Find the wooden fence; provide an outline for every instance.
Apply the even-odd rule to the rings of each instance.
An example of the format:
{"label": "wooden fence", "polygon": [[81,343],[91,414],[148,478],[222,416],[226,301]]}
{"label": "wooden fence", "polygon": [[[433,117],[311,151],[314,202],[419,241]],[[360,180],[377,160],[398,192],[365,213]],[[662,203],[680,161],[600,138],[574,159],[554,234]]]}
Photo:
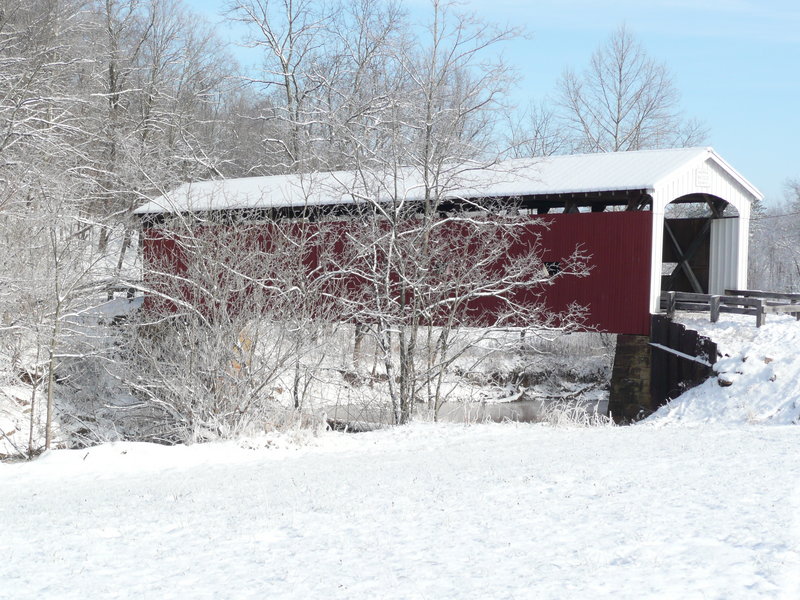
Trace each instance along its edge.
{"label": "wooden fence", "polygon": [[651,397],[653,410],[686,391],[704,381],[713,374],[713,366],[717,358],[717,345],[709,339],[663,315],[654,315],[652,319],[650,346],[652,350],[651,359]]}

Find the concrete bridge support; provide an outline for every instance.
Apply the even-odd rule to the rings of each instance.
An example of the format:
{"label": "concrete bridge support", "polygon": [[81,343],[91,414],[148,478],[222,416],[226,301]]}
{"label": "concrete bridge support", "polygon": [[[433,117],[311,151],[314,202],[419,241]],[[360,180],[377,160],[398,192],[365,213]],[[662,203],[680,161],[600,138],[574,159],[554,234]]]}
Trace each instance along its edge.
{"label": "concrete bridge support", "polygon": [[617,423],[629,423],[644,418],[653,412],[654,408],[651,391],[651,360],[652,354],[649,336],[618,334],[616,350],[612,372],[610,396],[609,401],[609,413]]}

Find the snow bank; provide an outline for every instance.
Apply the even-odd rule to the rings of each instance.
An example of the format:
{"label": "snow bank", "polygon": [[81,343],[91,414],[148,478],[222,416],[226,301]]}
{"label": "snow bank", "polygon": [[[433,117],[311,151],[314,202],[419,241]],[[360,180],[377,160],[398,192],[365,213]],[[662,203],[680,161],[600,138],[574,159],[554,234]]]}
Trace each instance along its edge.
{"label": "snow bank", "polygon": [[[7,457],[24,456],[28,448],[30,435],[31,391],[31,385],[18,384],[0,384],[0,460]],[[40,391],[35,400],[35,409],[37,417],[34,421],[33,440],[35,448],[44,446],[45,433],[44,426],[46,407],[46,397]],[[58,423],[54,423],[52,434],[57,446],[61,444],[62,434]],[[0,378],[8,374],[0,372]]]}
{"label": "snow bank", "polygon": [[644,422],[659,425],[675,423],[686,424],[722,423],[730,425],[756,423],[779,425],[800,423],[800,322],[791,317],[769,315],[766,323],[760,328],[756,328],[754,316],[722,315],[718,324],[709,323],[707,315],[681,316],[681,322],[715,341],[722,356],[714,367],[717,376],[688,391],[660,409]]}

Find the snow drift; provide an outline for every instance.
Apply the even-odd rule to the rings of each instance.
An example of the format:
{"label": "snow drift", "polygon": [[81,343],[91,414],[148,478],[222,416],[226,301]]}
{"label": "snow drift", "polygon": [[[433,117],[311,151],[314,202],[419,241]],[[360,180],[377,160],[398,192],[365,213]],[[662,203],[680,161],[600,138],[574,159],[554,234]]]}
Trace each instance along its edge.
{"label": "snow drift", "polygon": [[788,316],[771,317],[761,328],[756,328],[753,316],[723,315],[718,323],[710,323],[706,315],[683,316],[679,319],[687,326],[716,341],[721,355],[714,367],[716,376],[683,394],[657,411],[646,422],[662,425],[676,423],[693,425],[697,424],[720,423],[731,425],[756,423],[778,425],[800,423],[800,322]]}

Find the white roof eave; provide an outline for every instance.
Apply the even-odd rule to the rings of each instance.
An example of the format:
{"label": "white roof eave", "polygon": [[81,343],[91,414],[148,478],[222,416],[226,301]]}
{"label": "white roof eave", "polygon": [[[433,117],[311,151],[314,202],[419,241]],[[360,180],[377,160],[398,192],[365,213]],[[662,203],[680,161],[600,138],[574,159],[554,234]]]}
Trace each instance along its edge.
{"label": "white roof eave", "polygon": [[746,179],[718,154],[710,147],[708,148],[710,157],[720,166],[729,173],[732,178],[757,200],[760,201],[764,199],[765,195]]}

